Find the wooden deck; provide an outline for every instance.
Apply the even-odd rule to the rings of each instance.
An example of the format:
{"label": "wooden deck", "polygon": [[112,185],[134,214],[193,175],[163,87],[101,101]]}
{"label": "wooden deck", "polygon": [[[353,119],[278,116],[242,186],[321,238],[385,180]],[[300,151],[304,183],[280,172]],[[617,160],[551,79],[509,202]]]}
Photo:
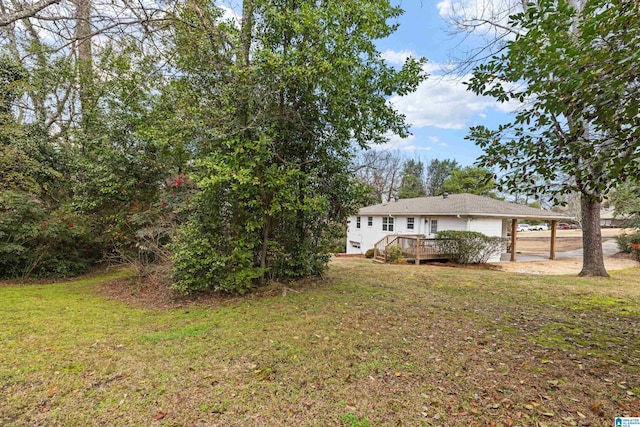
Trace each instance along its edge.
{"label": "wooden deck", "polygon": [[449,255],[443,252],[440,247],[441,239],[427,238],[421,235],[389,235],[382,239],[374,245],[374,261],[383,263],[388,261],[388,257],[389,249],[393,246],[398,246],[401,248],[403,257],[408,261],[418,263],[424,260],[448,259]]}

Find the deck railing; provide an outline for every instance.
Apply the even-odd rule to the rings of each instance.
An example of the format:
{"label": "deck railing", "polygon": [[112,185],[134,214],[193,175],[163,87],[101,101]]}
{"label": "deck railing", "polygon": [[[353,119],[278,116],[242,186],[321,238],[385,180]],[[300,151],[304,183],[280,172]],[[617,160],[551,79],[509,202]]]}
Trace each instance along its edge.
{"label": "deck railing", "polygon": [[449,254],[445,253],[442,243],[443,239],[428,238],[418,235],[389,235],[378,241],[374,246],[374,257],[380,260],[387,261],[387,256],[388,250],[391,246],[395,245],[401,248],[403,255],[406,259],[413,259],[416,263],[422,260],[437,259],[445,259],[449,257]]}
{"label": "deck railing", "polygon": [[374,245],[374,258],[381,260],[387,261],[388,248],[396,241],[399,236],[395,235],[388,235],[379,241]]}

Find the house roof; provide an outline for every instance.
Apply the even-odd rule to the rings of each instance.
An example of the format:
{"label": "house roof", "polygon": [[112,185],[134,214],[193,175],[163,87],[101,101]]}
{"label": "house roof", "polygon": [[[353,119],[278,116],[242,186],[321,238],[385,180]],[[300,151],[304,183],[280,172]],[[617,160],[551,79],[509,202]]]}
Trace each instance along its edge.
{"label": "house roof", "polygon": [[600,211],[600,219],[603,220],[628,220],[630,216],[626,215],[616,215],[615,213],[615,209],[611,207],[607,207],[609,208],[602,208]]}
{"label": "house roof", "polygon": [[614,216],[614,209],[612,208],[602,208],[600,212],[600,216],[601,220],[606,219],[610,220],[615,219],[619,219]]}
{"label": "house roof", "polygon": [[569,215],[553,212],[473,194],[464,193],[462,194],[451,194],[446,197],[442,196],[402,199],[395,201],[361,208],[358,213],[363,216],[370,215],[436,215],[443,216],[452,215],[486,217],[498,217],[524,219],[565,220],[573,219]]}

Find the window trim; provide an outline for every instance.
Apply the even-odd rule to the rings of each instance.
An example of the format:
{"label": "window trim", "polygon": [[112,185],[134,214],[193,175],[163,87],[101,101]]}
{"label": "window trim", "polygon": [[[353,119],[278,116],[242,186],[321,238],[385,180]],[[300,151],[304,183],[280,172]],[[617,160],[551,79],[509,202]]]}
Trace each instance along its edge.
{"label": "window trim", "polygon": [[373,225],[373,218],[374,217],[371,216],[367,217],[367,225],[368,227],[372,227]]}
{"label": "window trim", "polygon": [[430,234],[434,235],[437,234],[438,230],[438,220],[436,219],[431,219],[430,222],[430,230],[429,228]]}
{"label": "window trim", "polygon": [[356,228],[359,229],[361,228],[361,218],[362,217],[358,216],[356,218]]}
{"label": "window trim", "polygon": [[383,217],[382,226],[382,231],[394,232],[394,218],[389,216],[385,217]]}
{"label": "window trim", "polygon": [[415,228],[415,217],[408,217],[407,220],[407,229],[410,230],[414,230]]}

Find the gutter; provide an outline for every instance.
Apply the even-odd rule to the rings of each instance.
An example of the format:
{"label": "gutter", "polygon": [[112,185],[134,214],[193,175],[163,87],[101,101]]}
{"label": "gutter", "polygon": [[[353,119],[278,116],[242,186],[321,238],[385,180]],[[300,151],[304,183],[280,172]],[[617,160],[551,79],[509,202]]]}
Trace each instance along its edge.
{"label": "gutter", "polygon": [[383,216],[394,217],[395,215],[406,216],[414,215],[429,216],[455,216],[459,218],[462,216],[469,216],[491,218],[507,218],[530,219],[557,220],[565,219],[568,220],[573,220],[574,216],[566,216],[561,214],[557,215],[529,215],[507,214],[485,213],[478,213],[474,212],[468,213],[440,212],[439,213],[433,212],[398,212],[392,213],[366,212],[364,213],[360,213],[360,216]]}

